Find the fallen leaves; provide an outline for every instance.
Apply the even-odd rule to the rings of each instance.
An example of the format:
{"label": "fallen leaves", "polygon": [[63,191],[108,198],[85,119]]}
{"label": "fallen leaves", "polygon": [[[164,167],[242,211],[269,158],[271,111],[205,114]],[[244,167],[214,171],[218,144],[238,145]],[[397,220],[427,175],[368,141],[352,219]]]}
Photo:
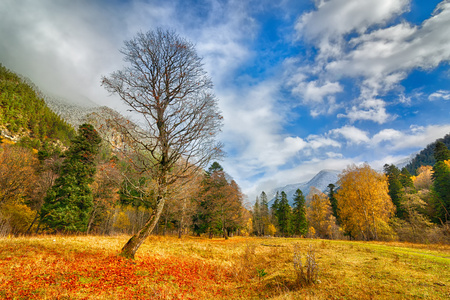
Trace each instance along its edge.
{"label": "fallen leaves", "polygon": [[231,277],[230,272],[225,268],[187,257],[163,256],[144,256],[134,261],[128,260],[117,255],[105,254],[98,252],[59,251],[38,246],[28,246],[24,249],[20,249],[14,256],[15,249],[8,247],[1,249],[4,255],[0,255],[0,273],[5,274],[0,277],[0,299],[28,299],[32,298],[49,299],[75,298],[81,299],[205,299],[226,294],[231,287],[227,282]]}

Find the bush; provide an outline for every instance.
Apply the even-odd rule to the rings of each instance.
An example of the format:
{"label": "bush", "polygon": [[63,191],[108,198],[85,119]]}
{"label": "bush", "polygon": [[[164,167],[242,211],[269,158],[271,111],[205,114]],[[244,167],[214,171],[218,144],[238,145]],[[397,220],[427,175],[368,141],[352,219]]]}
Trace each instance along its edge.
{"label": "bush", "polygon": [[11,204],[6,204],[1,207],[0,218],[0,235],[7,235],[12,234],[16,235],[21,234],[25,234],[28,228],[32,222],[34,217],[36,213],[27,206],[23,204],[9,203]]}
{"label": "bush", "polygon": [[315,251],[310,244],[306,254],[306,259],[304,264],[302,261],[302,256],[300,246],[299,244],[294,244],[294,250],[293,261],[294,269],[296,276],[296,283],[298,287],[302,287],[318,282],[318,266],[316,262]]}

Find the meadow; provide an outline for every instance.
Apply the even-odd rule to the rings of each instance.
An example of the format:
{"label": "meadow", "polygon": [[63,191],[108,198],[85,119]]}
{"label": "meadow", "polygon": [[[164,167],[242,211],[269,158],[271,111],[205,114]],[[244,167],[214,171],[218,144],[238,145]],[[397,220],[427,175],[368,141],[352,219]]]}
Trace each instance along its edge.
{"label": "meadow", "polygon": [[[0,299],[7,299],[450,299],[450,245],[425,245],[401,243],[338,241],[310,239],[233,237],[227,240],[190,237],[184,238],[151,236],[139,249],[134,261],[116,255],[127,240],[127,236],[38,236],[34,237],[0,238]],[[308,285],[299,283],[293,263],[294,246],[305,256],[309,248],[313,249],[318,269],[318,277],[314,283]]]}

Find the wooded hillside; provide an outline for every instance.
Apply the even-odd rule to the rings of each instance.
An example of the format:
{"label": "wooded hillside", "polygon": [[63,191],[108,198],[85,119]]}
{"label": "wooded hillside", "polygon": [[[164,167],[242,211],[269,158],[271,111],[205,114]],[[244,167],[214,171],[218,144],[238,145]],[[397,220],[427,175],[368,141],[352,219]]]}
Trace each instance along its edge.
{"label": "wooded hillside", "polygon": [[10,71],[0,64],[0,122],[1,136],[9,138],[21,138],[24,143],[31,143],[34,148],[38,148],[42,142],[49,139],[54,141],[58,140],[67,145],[74,134],[74,129],[68,124],[61,119],[58,115],[48,108],[44,100],[38,96],[35,90],[27,84],[16,74]]}

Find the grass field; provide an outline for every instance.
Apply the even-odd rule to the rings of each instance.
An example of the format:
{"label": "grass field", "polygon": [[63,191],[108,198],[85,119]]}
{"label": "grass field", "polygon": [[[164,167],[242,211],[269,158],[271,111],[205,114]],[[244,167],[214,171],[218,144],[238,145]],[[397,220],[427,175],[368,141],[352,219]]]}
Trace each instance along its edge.
{"label": "grass field", "polygon": [[[398,243],[377,243],[299,239],[234,237],[228,240],[185,237],[180,240],[174,237],[151,237],[141,246],[134,261],[121,258],[117,254],[128,237],[66,236],[44,236],[40,237],[0,238],[0,299],[450,299],[450,245],[422,245]],[[297,283],[293,262],[293,243],[298,243],[300,251],[305,253],[310,246],[314,249],[319,270],[317,283],[302,287]]]}

